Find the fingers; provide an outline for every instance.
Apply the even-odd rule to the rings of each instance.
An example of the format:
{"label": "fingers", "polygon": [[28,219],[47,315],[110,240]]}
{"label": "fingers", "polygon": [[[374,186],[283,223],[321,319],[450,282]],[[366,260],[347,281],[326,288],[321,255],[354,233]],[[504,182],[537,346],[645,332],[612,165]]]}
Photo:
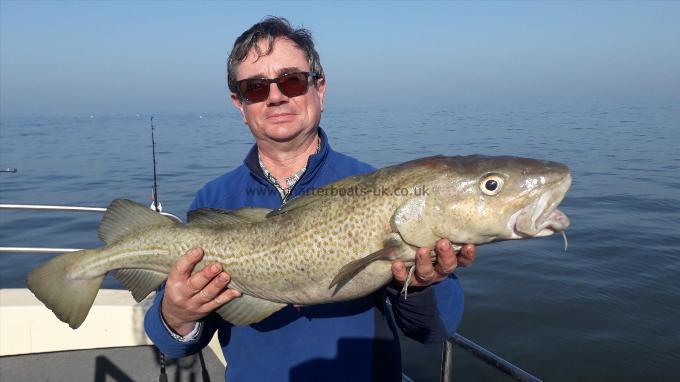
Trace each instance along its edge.
{"label": "fingers", "polygon": [[402,261],[398,260],[392,263],[392,270],[393,278],[402,283],[406,281],[408,274],[408,270],[407,270],[405,265]]}
{"label": "fingers", "polygon": [[214,309],[232,300],[241,296],[241,292],[234,289],[227,289],[222,291],[211,301],[215,306],[211,309]]}
{"label": "fingers", "polygon": [[[193,276],[197,276],[207,269],[207,274],[214,275],[194,296],[195,302],[199,306],[202,311],[211,311],[215,309],[215,307],[223,304],[240,295],[238,291],[231,289],[225,289],[230,281],[230,277],[226,272],[222,272],[222,267],[218,264],[213,264],[205,268]],[[205,275],[199,276],[199,282],[203,283],[205,279]]]}
{"label": "fingers", "polygon": [[468,266],[474,262],[476,255],[476,246],[472,244],[467,244],[462,247],[458,256],[458,264],[463,267]]}
{"label": "fingers", "polygon": [[[445,239],[441,239],[435,244],[436,261],[432,263],[431,250],[428,248],[420,248],[416,250],[415,265],[415,271],[413,279],[411,283],[412,286],[426,286],[441,281],[456,270],[458,266],[466,266],[471,264],[474,260],[476,256],[476,246],[471,244],[467,244],[462,247],[459,253],[456,253],[450,241]],[[408,269],[402,261],[394,261],[392,265],[392,271],[394,279],[402,283],[404,283],[408,275]]]}
{"label": "fingers", "polygon": [[168,279],[168,289],[177,294],[189,299],[193,298],[197,298],[199,302],[207,303],[211,301],[222,292],[229,282],[230,278],[228,274],[222,270],[222,265],[218,263],[214,263],[206,266],[202,269],[192,275],[194,268],[202,259],[204,255],[202,248],[193,248],[178,260],[171,270]]}
{"label": "fingers", "polygon": [[[204,267],[204,268],[185,280],[186,291],[193,295],[198,294],[205,295],[206,292],[212,291],[215,287],[215,282],[219,283],[220,281],[224,281],[221,289],[229,282],[229,276],[224,280],[224,276],[221,275],[222,267],[220,263],[214,263]],[[209,296],[213,299],[216,293],[213,293]],[[206,288],[211,284],[211,288]]]}
{"label": "fingers", "polygon": [[168,277],[169,281],[173,281],[175,279],[186,279],[190,277],[193,270],[196,265],[203,257],[203,250],[200,248],[194,248],[189,250],[186,254],[179,258],[177,262],[173,266],[170,270]]}
{"label": "fingers", "polygon": [[420,248],[416,251],[415,268],[416,266],[415,274],[415,278],[419,283],[417,284],[423,285],[427,285],[433,282],[437,274],[432,263],[432,260],[430,255],[431,251],[429,248]]}
{"label": "fingers", "polygon": [[[435,271],[430,254],[431,250],[428,248],[419,248],[416,252],[415,267],[416,267],[414,276],[411,281],[410,285],[415,287],[429,285],[435,282],[439,281],[445,277],[440,275]],[[409,271],[404,262],[397,260],[392,263],[392,271],[394,279],[402,283],[406,281]]]}
{"label": "fingers", "polygon": [[458,265],[458,260],[455,252],[452,246],[450,241],[445,239],[440,239],[436,244],[437,261],[434,267],[436,271],[439,275],[446,276],[454,272]]}
{"label": "fingers", "polygon": [[182,335],[192,329],[195,322],[222,305],[241,295],[238,291],[226,288],[231,280],[228,273],[224,272],[221,264],[217,263],[210,264],[193,273],[195,267],[203,258],[203,249],[195,248],[190,250],[175,263],[171,269],[166,285],[165,294],[161,303],[161,312],[165,321],[172,330]]}

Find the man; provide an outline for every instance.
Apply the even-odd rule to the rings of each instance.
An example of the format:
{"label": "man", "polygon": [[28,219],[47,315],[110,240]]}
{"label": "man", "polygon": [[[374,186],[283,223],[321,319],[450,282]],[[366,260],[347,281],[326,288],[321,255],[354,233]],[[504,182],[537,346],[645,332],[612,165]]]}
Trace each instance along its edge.
{"label": "man", "polygon": [[[228,365],[224,378],[231,381],[332,380],[383,381],[401,380],[400,350],[395,323],[409,336],[421,342],[438,342],[454,332],[462,316],[463,302],[462,290],[452,273],[458,264],[468,265],[475,257],[475,246],[466,246],[457,257],[448,240],[440,240],[435,249],[437,260],[433,266],[429,254],[432,249],[422,248],[417,251],[416,269],[407,300],[398,294],[409,272],[401,261],[393,262],[394,282],[384,289],[354,301],[303,307],[289,306],[256,324],[239,327],[232,326],[212,311],[240,296],[240,292],[228,288],[229,276],[217,263],[192,272],[203,255],[201,248],[192,249],[175,264],[145,319],[146,332],[163,352],[173,357],[185,356],[203,348],[217,329]],[[232,210],[246,206],[278,208],[287,201],[305,192],[348,176],[373,171],[370,166],[332,150],[325,132],[319,126],[326,86],[323,70],[309,32],[303,29],[293,30],[285,19],[270,17],[252,27],[237,39],[229,58],[228,79],[232,102],[240,111],[256,142],[242,166],[208,183],[197,194],[191,209],[208,207]],[[391,301],[393,316],[387,303],[387,297]]]}

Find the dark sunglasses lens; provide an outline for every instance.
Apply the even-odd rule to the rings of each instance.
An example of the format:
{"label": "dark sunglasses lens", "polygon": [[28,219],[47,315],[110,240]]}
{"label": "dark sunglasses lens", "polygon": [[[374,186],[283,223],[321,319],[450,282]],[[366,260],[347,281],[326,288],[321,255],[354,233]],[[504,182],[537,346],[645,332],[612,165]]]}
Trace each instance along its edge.
{"label": "dark sunglasses lens", "polygon": [[290,97],[294,97],[302,95],[307,92],[308,85],[307,76],[302,73],[294,73],[280,78],[277,84],[279,89],[285,96]]}
{"label": "dark sunglasses lens", "polygon": [[305,94],[308,89],[307,73],[294,73],[282,76],[274,80],[260,79],[248,79],[237,82],[239,94],[247,101],[251,103],[255,103],[264,101],[269,97],[270,82],[275,82],[281,92],[288,97],[296,97]]}
{"label": "dark sunglasses lens", "polygon": [[250,79],[239,82],[239,91],[243,98],[250,102],[260,102],[266,100],[269,94],[269,84],[267,81],[258,79]]}

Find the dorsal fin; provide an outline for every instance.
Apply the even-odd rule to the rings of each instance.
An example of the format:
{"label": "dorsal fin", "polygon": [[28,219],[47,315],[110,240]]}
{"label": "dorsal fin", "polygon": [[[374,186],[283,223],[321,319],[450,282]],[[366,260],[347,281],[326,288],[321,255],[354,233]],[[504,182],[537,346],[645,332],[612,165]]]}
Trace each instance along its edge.
{"label": "dorsal fin", "polygon": [[142,205],[132,201],[124,199],[116,199],[108,207],[99,227],[98,232],[99,238],[107,244],[111,244],[123,236],[136,231],[143,227],[154,226],[171,226],[179,223],[170,218],[162,215]]}
{"label": "dorsal fin", "polygon": [[306,195],[290,200],[284,205],[278,209],[270,212],[267,217],[270,217],[284,214],[296,209],[301,208],[314,202],[317,200],[317,197],[313,195]]}
{"label": "dorsal fin", "polygon": [[246,207],[233,211],[229,211],[221,209],[209,208],[202,208],[190,211],[188,215],[189,224],[195,225],[199,224],[208,225],[219,225],[246,224],[260,222],[266,220],[266,216],[271,212],[271,209]]}

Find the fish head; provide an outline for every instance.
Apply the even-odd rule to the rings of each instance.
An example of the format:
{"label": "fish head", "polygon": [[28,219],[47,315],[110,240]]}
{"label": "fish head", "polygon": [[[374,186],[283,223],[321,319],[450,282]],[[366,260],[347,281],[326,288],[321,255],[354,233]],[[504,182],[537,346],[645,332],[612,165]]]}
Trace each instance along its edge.
{"label": "fish head", "polygon": [[456,244],[482,244],[494,241],[546,236],[566,230],[570,223],[566,215],[557,209],[571,184],[571,175],[568,167],[556,162],[515,157],[466,156],[462,157],[440,157],[441,164],[436,167],[437,174],[424,186],[430,191],[413,202],[411,208],[403,209],[394,221],[402,225],[394,224],[406,241],[416,246],[432,246],[437,239],[446,238]]}
{"label": "fish head", "polygon": [[444,211],[444,215],[449,217],[448,224],[443,221],[437,225],[442,235],[457,243],[482,243],[491,241],[546,236],[565,230],[570,223],[566,215],[557,209],[571,184],[571,175],[568,167],[560,163],[550,161],[513,157],[493,157],[471,156],[453,162],[448,175],[433,196]]}

